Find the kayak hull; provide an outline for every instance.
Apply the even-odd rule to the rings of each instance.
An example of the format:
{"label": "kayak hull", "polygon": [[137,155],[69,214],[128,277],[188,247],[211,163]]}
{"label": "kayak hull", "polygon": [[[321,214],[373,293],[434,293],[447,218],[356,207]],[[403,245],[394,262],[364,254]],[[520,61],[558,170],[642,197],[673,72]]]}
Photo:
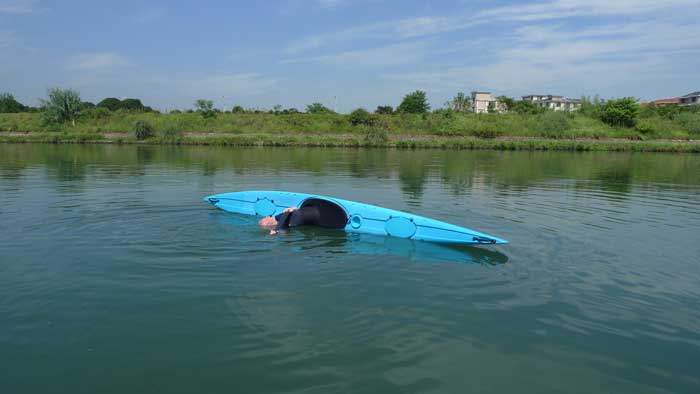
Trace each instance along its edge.
{"label": "kayak hull", "polygon": [[282,212],[286,207],[301,207],[308,199],[323,200],[333,203],[343,209],[347,217],[347,221],[342,230],[353,233],[361,233],[440,243],[461,244],[504,244],[508,241],[490,235],[448,223],[412,214],[367,204],[330,197],[299,193],[279,191],[241,191],[214,195],[205,197],[205,201],[224,211],[257,216],[273,216]]}

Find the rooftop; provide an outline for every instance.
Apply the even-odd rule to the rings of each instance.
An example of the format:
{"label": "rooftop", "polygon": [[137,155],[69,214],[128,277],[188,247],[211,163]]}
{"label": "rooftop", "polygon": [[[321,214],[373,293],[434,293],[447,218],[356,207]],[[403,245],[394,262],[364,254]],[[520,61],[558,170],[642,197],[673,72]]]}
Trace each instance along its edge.
{"label": "rooftop", "polygon": [[700,96],[700,91],[695,91],[697,92],[693,92],[681,97],[682,98],[687,98],[691,97]]}

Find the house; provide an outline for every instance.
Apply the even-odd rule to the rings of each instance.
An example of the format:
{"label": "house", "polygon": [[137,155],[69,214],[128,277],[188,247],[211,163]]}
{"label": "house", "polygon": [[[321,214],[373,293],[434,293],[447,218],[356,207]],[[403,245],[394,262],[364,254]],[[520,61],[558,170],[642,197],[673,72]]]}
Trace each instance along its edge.
{"label": "house", "polygon": [[651,103],[657,106],[663,106],[667,105],[680,104],[681,100],[680,98],[664,98],[666,99],[661,99],[655,100]]}
{"label": "house", "polygon": [[577,99],[570,99],[562,96],[549,94],[547,95],[531,95],[523,96],[522,100],[531,102],[537,106],[557,111],[575,111],[579,109],[581,105],[581,100]]}
{"label": "house", "polygon": [[489,112],[489,105],[493,109],[491,110],[500,113],[507,112],[507,109],[503,103],[502,103],[489,92],[482,92],[474,91],[471,92],[472,104],[472,111],[476,113],[485,113]]}
{"label": "house", "polygon": [[700,105],[700,91],[696,91],[688,94],[679,98],[680,102],[680,105]]}

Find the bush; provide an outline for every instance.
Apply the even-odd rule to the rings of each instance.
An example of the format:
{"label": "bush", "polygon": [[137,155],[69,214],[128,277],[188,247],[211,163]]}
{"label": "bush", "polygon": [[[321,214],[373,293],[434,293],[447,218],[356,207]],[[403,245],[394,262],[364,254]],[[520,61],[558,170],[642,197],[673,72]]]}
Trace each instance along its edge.
{"label": "bush", "polygon": [[571,118],[570,114],[564,112],[546,111],[540,118],[538,129],[540,135],[550,138],[556,138],[561,137],[563,133],[567,131],[570,127],[571,122]]}
{"label": "bush", "polygon": [[310,114],[328,114],[335,113],[335,112],[328,108],[323,105],[323,104],[316,102],[306,106],[306,112]]}
{"label": "bush", "polygon": [[176,125],[170,124],[172,125],[167,125],[160,131],[159,135],[161,140],[173,143],[180,143],[183,138],[183,132],[181,128]]}
{"label": "bush", "polygon": [[13,113],[24,112],[27,108],[16,100],[12,94],[8,93],[0,93],[0,113]]}
{"label": "bush", "polygon": [[149,122],[142,120],[138,120],[134,125],[132,129],[132,133],[137,140],[145,140],[154,136],[154,128]]}
{"label": "bush", "polygon": [[203,118],[212,118],[217,116],[217,111],[213,107],[213,101],[209,100],[199,99],[195,102],[195,106],[198,112],[202,115]]}
{"label": "bush", "polygon": [[231,112],[235,114],[241,114],[246,112],[244,108],[242,106],[238,105],[237,105],[232,108]]}
{"label": "bush", "polygon": [[475,129],[470,133],[474,136],[481,138],[485,138],[492,139],[497,137],[503,132],[494,124],[486,123],[482,123]]}
{"label": "bush", "polygon": [[676,119],[681,126],[691,135],[700,135],[700,113],[695,113],[685,112],[677,115]]}
{"label": "bush", "polygon": [[364,144],[371,146],[383,146],[387,144],[389,140],[388,132],[385,128],[372,127],[368,127],[365,133],[364,140]]}
{"label": "bush", "polygon": [[107,109],[103,107],[95,107],[84,112],[85,116],[90,119],[97,120],[108,118],[111,114],[111,112]]}
{"label": "bush", "polygon": [[113,97],[109,97],[104,99],[97,104],[97,107],[104,108],[111,111],[115,111],[121,108],[121,101],[118,99]]}
{"label": "bush", "polygon": [[430,111],[430,106],[427,101],[426,92],[418,90],[413,92],[406,95],[401,103],[397,109],[397,112],[404,113],[413,113],[422,114],[426,113]]}
{"label": "bush", "polygon": [[371,126],[375,124],[375,120],[369,112],[362,108],[359,108],[351,112],[349,116],[349,122],[354,126],[362,125],[365,126]]}
{"label": "bush", "polygon": [[609,125],[616,127],[634,127],[636,123],[636,119],[639,112],[639,106],[636,99],[629,97],[619,99],[611,100],[602,105],[600,114],[601,120]]}
{"label": "bush", "polygon": [[394,113],[393,107],[388,105],[386,106],[377,106],[376,111],[375,109],[375,114],[381,114],[390,115]]}
{"label": "bush", "polygon": [[635,130],[640,133],[643,134],[647,135],[652,134],[655,132],[654,127],[651,122],[645,121],[639,123],[635,126]]}
{"label": "bush", "polygon": [[62,123],[70,121],[75,127],[75,122],[80,112],[82,104],[79,93],[71,89],[51,88],[48,92],[48,98],[45,100],[41,100],[42,104],[42,117],[45,124],[53,124]]}

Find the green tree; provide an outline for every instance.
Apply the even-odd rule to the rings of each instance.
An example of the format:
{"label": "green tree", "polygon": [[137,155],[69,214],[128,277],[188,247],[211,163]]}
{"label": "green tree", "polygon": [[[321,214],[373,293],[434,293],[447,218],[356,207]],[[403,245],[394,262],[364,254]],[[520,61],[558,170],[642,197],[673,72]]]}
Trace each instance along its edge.
{"label": "green tree", "polygon": [[120,107],[120,108],[124,109],[128,111],[144,111],[146,107],[145,107],[139,99],[129,98],[128,98],[121,100]]}
{"label": "green tree", "polygon": [[323,105],[323,104],[316,102],[306,106],[306,112],[310,114],[328,114],[333,113],[335,112]]}
{"label": "green tree", "polygon": [[383,114],[390,115],[394,113],[394,110],[392,106],[386,105],[388,106],[377,106],[376,111],[375,109],[375,114]]}
{"label": "green tree", "polygon": [[202,99],[198,99],[195,103],[195,107],[198,112],[205,118],[211,118],[216,117],[216,112],[213,107],[213,101],[209,100]]}
{"label": "green tree", "polygon": [[235,114],[238,114],[245,113],[245,109],[241,106],[239,105],[237,105],[233,107],[231,112]]}
{"label": "green tree", "polygon": [[451,100],[446,103],[448,107],[456,112],[466,112],[471,111],[472,103],[470,97],[466,96],[464,92],[458,92],[456,96]]}
{"label": "green tree", "polygon": [[514,103],[512,110],[520,114],[537,114],[544,113],[545,109],[536,105],[532,101],[526,100],[520,100]]}
{"label": "green tree", "polygon": [[512,98],[507,96],[498,96],[497,98],[498,102],[502,103],[505,107],[506,110],[508,111],[512,110],[515,106],[516,105],[516,101]]}
{"label": "green tree", "polygon": [[0,113],[13,113],[24,112],[27,108],[23,105],[17,101],[11,93],[0,93]]}
{"label": "green tree", "polygon": [[350,113],[349,118],[350,123],[354,126],[362,125],[366,126],[370,126],[374,123],[374,119],[370,113],[363,108],[358,108]]}
{"label": "green tree", "polygon": [[109,97],[104,99],[97,104],[97,107],[104,108],[105,108],[111,111],[116,111],[121,108],[122,108],[122,102],[118,99],[113,97]]}
{"label": "green tree", "polygon": [[492,101],[491,100],[488,104],[487,108],[487,112],[490,113],[496,113],[497,111],[496,103]]}
{"label": "green tree", "polygon": [[70,89],[62,89],[56,87],[48,90],[47,99],[41,100],[42,108],[42,117],[45,123],[62,123],[70,121],[74,127],[75,122],[80,113],[82,101],[78,92]]}
{"label": "green tree", "polygon": [[430,111],[430,106],[427,101],[426,93],[423,91],[417,90],[413,92],[406,95],[397,109],[397,112],[401,113],[405,113],[424,114]]}
{"label": "green tree", "polygon": [[603,122],[615,127],[634,127],[636,123],[636,119],[639,112],[639,105],[636,99],[631,97],[625,97],[619,99],[607,101],[601,108],[600,117]]}

